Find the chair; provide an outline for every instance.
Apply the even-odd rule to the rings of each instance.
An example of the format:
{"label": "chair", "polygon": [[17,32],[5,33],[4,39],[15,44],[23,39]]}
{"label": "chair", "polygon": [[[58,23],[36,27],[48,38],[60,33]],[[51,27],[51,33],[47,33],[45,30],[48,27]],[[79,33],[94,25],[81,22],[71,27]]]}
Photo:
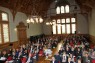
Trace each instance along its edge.
{"label": "chair", "polygon": [[90,48],[93,49],[94,47],[93,43],[92,45],[91,43]]}
{"label": "chair", "polygon": [[92,60],[92,63],[95,63],[95,60]]}
{"label": "chair", "polygon": [[7,60],[7,61],[11,61],[12,59],[12,57],[10,55]]}
{"label": "chair", "polygon": [[26,63],[27,59],[24,57],[21,59],[22,63]]}
{"label": "chair", "polygon": [[39,52],[39,56],[43,56],[43,50],[40,50]]}

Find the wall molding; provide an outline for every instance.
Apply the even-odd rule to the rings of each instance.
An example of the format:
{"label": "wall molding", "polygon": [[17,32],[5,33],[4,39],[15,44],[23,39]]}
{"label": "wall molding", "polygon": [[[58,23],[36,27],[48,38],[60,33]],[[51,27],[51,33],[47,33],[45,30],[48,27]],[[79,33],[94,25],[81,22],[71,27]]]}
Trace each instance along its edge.
{"label": "wall molding", "polygon": [[89,35],[89,36],[91,43],[95,44],[95,36],[91,35]]}
{"label": "wall molding", "polygon": [[[12,49],[15,48],[15,49],[19,47],[20,46],[18,42],[19,41],[13,41],[15,42],[10,42],[2,44],[0,44],[0,52],[2,50],[6,50],[12,48]],[[28,37],[26,42],[28,43],[29,42],[29,38]],[[13,46],[10,46],[11,45]]]}

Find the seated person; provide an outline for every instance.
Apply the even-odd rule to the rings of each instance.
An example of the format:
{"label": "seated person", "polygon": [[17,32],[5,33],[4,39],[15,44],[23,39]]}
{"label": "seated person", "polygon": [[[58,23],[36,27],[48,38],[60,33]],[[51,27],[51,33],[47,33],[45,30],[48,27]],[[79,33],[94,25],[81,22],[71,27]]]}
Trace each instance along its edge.
{"label": "seated person", "polygon": [[74,63],[71,59],[71,57],[68,57],[68,62],[66,63]]}
{"label": "seated person", "polygon": [[91,59],[88,54],[87,52],[83,58],[83,62],[81,63],[91,63]]}
{"label": "seated person", "polygon": [[36,49],[33,56],[33,60],[34,58],[37,62],[38,61],[38,57],[39,57],[37,50]]}
{"label": "seated person", "polygon": [[66,63],[67,61],[67,57],[66,52],[63,52],[62,59],[62,63]]}
{"label": "seated person", "polygon": [[61,57],[57,51],[56,54],[54,56],[56,60],[56,61],[61,62],[62,62]]}
{"label": "seated person", "polygon": [[46,57],[47,59],[49,55],[52,55],[52,53],[51,49],[47,48],[49,49],[45,49],[44,54],[45,52]]}
{"label": "seated person", "polygon": [[51,59],[50,63],[58,63],[58,61],[56,61],[55,57],[52,57],[52,61]]}
{"label": "seated person", "polygon": [[5,57],[7,60],[8,57],[8,55],[5,49],[2,53],[1,57]]}
{"label": "seated person", "polygon": [[27,62],[25,63],[34,63],[32,56],[31,58],[31,53],[29,53],[29,55],[27,59]]}
{"label": "seated person", "polygon": [[64,51],[62,47],[61,47],[59,51],[60,56],[63,52]]}
{"label": "seated person", "polygon": [[81,63],[81,59],[78,59],[76,63]]}

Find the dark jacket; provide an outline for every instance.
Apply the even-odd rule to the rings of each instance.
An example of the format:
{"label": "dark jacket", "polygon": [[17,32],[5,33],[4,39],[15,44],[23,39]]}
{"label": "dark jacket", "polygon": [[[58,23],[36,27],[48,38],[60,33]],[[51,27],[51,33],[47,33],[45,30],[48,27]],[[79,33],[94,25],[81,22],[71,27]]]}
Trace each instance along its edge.
{"label": "dark jacket", "polygon": [[[54,63],[58,63],[59,62],[55,60]],[[53,63],[53,61],[50,61],[50,63]]]}

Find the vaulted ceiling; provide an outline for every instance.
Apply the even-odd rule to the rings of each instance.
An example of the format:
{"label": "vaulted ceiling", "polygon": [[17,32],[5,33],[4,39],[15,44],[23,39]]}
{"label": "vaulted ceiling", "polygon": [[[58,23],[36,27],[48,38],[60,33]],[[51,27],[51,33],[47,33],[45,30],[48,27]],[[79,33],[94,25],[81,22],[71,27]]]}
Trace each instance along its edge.
{"label": "vaulted ceiling", "polygon": [[[33,2],[34,0],[0,0],[0,6],[6,7],[10,9],[12,11],[13,15],[15,15],[17,11],[22,12],[27,14],[31,14],[31,11],[32,13],[34,3]],[[50,6],[50,4],[55,0],[35,0],[35,5],[36,9],[35,8],[36,12],[38,12],[39,15],[44,16],[45,16],[47,11]],[[92,10],[91,9],[95,6],[95,0],[75,0],[80,7],[82,11],[83,10],[84,10],[88,12]]]}
{"label": "vaulted ceiling", "polygon": [[35,5],[35,9],[38,14],[42,16],[44,16],[46,13],[50,5],[53,1],[54,0],[0,0],[0,6],[6,7],[10,9],[10,11],[11,9],[14,15],[17,11],[19,11],[27,14],[31,14],[31,13],[33,9],[33,5]]}
{"label": "vaulted ceiling", "polygon": [[81,10],[83,11],[90,12],[94,7],[95,9],[95,0],[75,0],[80,7]]}

